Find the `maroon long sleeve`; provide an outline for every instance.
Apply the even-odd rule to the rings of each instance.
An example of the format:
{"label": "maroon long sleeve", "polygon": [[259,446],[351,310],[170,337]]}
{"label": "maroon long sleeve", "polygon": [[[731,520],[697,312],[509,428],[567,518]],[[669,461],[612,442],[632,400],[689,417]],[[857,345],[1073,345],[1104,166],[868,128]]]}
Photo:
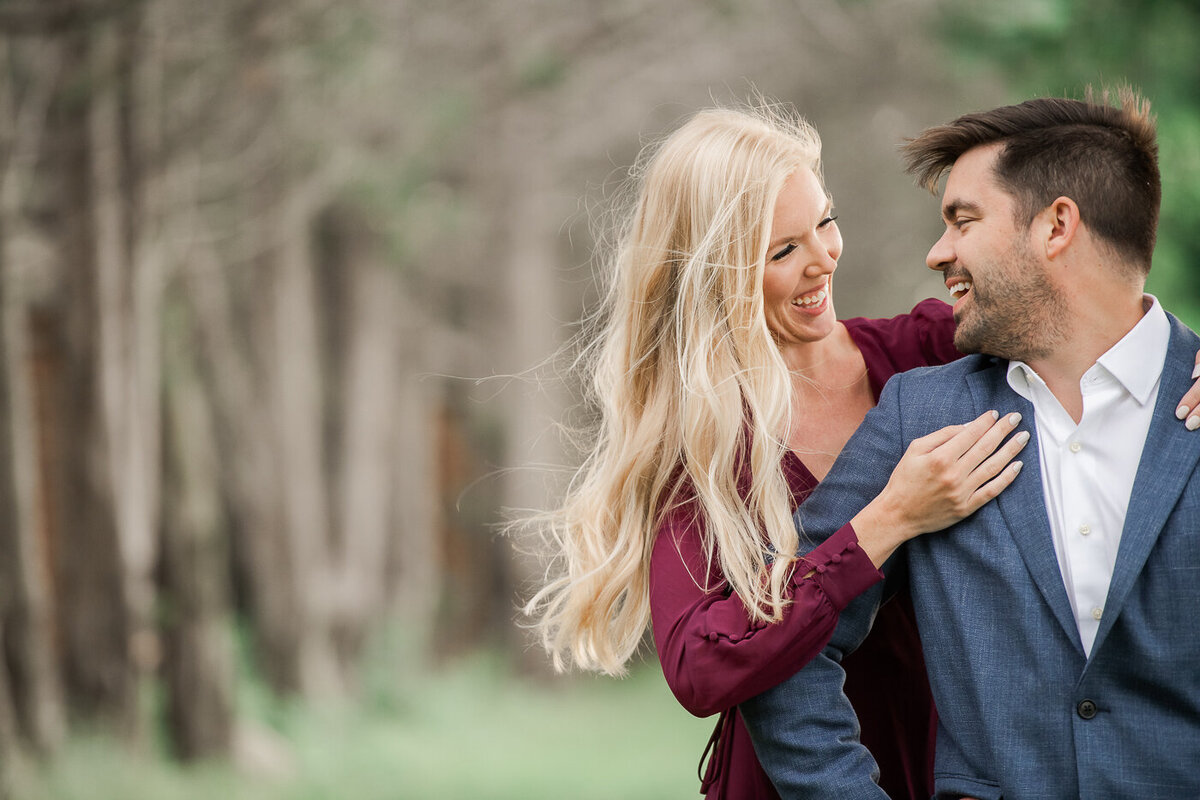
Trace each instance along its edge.
{"label": "maroon long sleeve", "polygon": [[[860,548],[849,524],[806,556],[815,574],[802,578],[810,570],[798,570],[787,590],[792,602],[779,623],[751,623],[741,599],[732,593],[715,565],[704,558],[703,521],[687,498],[666,517],[657,535],[650,563],[650,597],[655,643],[667,683],[682,705],[698,717],[723,712],[710,746],[714,748],[702,788],[709,798],[773,798],[777,796],[761,769],[735,707],[739,703],[783,681],[819,653],[835,629],[840,611],[855,597],[883,577]],[[905,599],[886,605],[864,647],[846,662],[848,691],[863,724],[863,738],[880,762],[884,787],[894,797],[929,796],[934,714],[915,629]],[[931,299],[916,306],[911,313],[888,320],[851,319],[844,322],[866,361],[870,383],[876,399],[888,377],[903,370],[954,360],[953,322],[948,305]],[[797,505],[816,486],[816,480],[793,454],[786,455],[783,467]],[[909,694],[900,705],[892,705],[895,690]]]}
{"label": "maroon long sleeve", "polygon": [[[699,524],[685,525],[674,519],[661,528],[652,555],[651,601],[655,618],[670,622],[653,627],[659,658],[674,695],[688,711],[698,716],[707,716],[732,707],[783,681],[823,649],[837,624],[839,611],[853,598],[883,577],[858,545],[853,530],[848,526],[810,553],[809,561],[822,570],[808,579],[795,576],[788,587],[792,603],[779,623],[751,623],[741,599],[705,568]],[[712,587],[706,593],[700,585]]]}

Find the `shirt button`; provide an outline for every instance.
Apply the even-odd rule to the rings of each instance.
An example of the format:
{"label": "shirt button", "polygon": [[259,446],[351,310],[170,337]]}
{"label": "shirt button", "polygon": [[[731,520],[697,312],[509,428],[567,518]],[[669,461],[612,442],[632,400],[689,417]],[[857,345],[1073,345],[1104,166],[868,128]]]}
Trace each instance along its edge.
{"label": "shirt button", "polygon": [[1088,536],[1091,532],[1091,528],[1088,524],[1084,524],[1079,527],[1079,533],[1084,536]]}
{"label": "shirt button", "polygon": [[1078,453],[1082,450],[1082,446],[1078,441],[1069,443],[1069,448],[1072,453]]}
{"label": "shirt button", "polygon": [[1096,620],[1100,620],[1102,616],[1103,610],[1102,608],[1097,606],[1092,609],[1091,612],[1092,617]]}
{"label": "shirt button", "polygon": [[1080,717],[1085,720],[1092,720],[1096,715],[1098,710],[1096,704],[1090,700],[1082,700],[1077,707],[1077,712]]}

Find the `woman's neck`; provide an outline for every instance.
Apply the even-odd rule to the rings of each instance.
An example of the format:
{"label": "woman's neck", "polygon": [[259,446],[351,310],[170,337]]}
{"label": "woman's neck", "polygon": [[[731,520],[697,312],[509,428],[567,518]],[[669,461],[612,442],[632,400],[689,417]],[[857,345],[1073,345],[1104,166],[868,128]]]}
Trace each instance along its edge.
{"label": "woman's neck", "polygon": [[839,321],[829,335],[815,342],[800,342],[787,344],[781,348],[781,354],[788,369],[794,374],[799,374],[815,380],[843,371],[845,362],[852,360],[857,354],[857,349],[844,325]]}
{"label": "woman's neck", "polygon": [[795,348],[784,356],[792,372],[793,422],[788,438],[789,447],[818,479],[823,478],[844,445],[874,403],[863,357],[844,327],[840,324],[830,336],[813,344],[821,347]]}

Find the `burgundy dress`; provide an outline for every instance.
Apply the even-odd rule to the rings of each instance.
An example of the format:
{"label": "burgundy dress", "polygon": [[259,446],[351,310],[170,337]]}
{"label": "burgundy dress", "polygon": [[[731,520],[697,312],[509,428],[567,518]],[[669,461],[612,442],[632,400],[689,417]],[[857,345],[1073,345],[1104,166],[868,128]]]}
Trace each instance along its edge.
{"label": "burgundy dress", "polygon": [[[705,754],[701,791],[709,798],[779,798],[756,757],[736,705],[778,684],[812,659],[826,645],[846,604],[883,577],[858,545],[852,526],[847,525],[806,556],[817,574],[800,580],[809,570],[798,569],[787,589],[792,602],[779,623],[750,623],[740,599],[732,594],[717,565],[706,562],[702,545],[703,525],[692,502],[683,502],[669,513],[656,537],[650,564],[650,599],[655,643],[667,683],[681,704],[697,717],[722,713]],[[909,600],[902,594],[883,606],[865,643],[845,660],[846,692],[860,719],[863,741],[880,765],[882,788],[894,799],[932,796],[932,768],[936,717]],[[870,385],[876,399],[892,374],[917,367],[946,363],[961,356],[952,345],[954,325],[948,304],[926,299],[907,314],[888,320],[851,319],[844,322],[866,363]],[[818,483],[795,455],[788,453],[782,465],[797,506]]]}

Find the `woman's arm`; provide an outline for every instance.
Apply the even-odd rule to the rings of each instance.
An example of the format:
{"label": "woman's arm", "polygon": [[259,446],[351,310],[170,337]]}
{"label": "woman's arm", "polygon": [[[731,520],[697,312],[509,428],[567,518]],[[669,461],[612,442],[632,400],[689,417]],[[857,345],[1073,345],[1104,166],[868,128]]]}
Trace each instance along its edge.
{"label": "woman's arm", "polygon": [[701,525],[682,511],[664,524],[654,545],[650,569],[650,594],[653,634],[666,681],[681,704],[694,715],[705,716],[725,710],[781,682],[823,650],[837,624],[839,613],[851,600],[883,577],[859,546],[849,526],[812,551],[806,559],[812,571],[798,567],[787,589],[791,602],[779,623],[751,623],[745,606],[704,558]]}
{"label": "woman's arm", "polygon": [[656,538],[650,564],[650,599],[654,637],[664,675],[677,700],[692,713],[702,717],[736,705],[778,684],[810,661],[826,646],[845,605],[883,577],[877,568],[901,542],[921,533],[943,528],[969,515],[1008,485],[1019,470],[1008,464],[1026,441],[1015,437],[1002,444],[1015,425],[1012,415],[1000,419],[989,413],[966,425],[949,427],[914,442],[900,461],[883,491],[846,525],[807,554],[796,567],[786,592],[791,601],[779,623],[752,622],[744,605],[721,578],[717,567],[704,556],[702,523],[689,504],[671,513]]}

